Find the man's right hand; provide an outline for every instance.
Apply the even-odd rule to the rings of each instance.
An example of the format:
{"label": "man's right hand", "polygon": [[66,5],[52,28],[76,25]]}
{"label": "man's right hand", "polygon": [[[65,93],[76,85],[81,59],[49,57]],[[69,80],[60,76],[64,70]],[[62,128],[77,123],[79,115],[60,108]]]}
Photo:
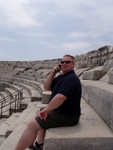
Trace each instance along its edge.
{"label": "man's right hand", "polygon": [[53,69],[52,71],[54,71],[56,73],[60,72],[61,69],[58,63]]}
{"label": "man's right hand", "polygon": [[45,108],[41,111],[40,112],[39,116],[41,120],[46,120],[46,119],[48,115],[48,113]]}

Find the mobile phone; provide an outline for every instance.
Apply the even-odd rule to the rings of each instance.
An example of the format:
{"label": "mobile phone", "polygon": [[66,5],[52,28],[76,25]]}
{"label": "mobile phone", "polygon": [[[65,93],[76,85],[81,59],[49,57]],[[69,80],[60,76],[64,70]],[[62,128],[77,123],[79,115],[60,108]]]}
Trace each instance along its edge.
{"label": "mobile phone", "polygon": [[61,65],[59,63],[59,67],[61,70]]}

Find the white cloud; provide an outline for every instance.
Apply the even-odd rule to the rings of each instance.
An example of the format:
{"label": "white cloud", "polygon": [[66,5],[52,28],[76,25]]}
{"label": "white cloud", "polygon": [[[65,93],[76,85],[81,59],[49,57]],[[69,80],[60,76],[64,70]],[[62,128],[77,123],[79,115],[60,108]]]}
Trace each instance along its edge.
{"label": "white cloud", "polygon": [[70,34],[69,32],[69,37],[76,38],[80,38],[87,37],[89,35],[85,33],[75,32],[71,32]]}
{"label": "white cloud", "polygon": [[1,49],[0,50],[0,59],[1,61],[12,60],[14,59],[13,55],[9,53],[3,51],[5,50]]}
{"label": "white cloud", "polygon": [[76,49],[85,48],[90,46],[90,44],[85,42],[69,42],[71,43],[66,43],[62,44],[62,47],[68,49]]}
{"label": "white cloud", "polygon": [[[107,44],[112,44],[113,24],[112,13],[113,15],[113,1],[111,0],[68,0],[70,1],[62,0],[0,0],[0,46],[9,53],[13,56],[15,51],[15,58],[17,57],[21,59],[25,59],[30,58],[30,59],[39,57],[38,53],[43,56],[52,58],[53,54],[56,57],[61,54],[68,51],[78,52],[82,52],[86,50],[91,50]],[[27,55],[23,56],[23,52]],[[3,56],[5,59],[5,53]],[[0,51],[2,52],[2,48]],[[29,56],[28,55],[29,50]]]}
{"label": "white cloud", "polygon": [[38,41],[36,42],[44,46],[45,47],[53,49],[56,49],[58,47],[56,45],[48,42],[40,41]]}
{"label": "white cloud", "polygon": [[26,32],[28,33],[18,33],[18,34],[26,36],[37,37],[47,37],[52,35],[49,33],[30,33]]}
{"label": "white cloud", "polygon": [[38,10],[35,9],[35,10],[31,7],[32,8],[26,9],[28,8],[24,6],[28,5],[30,7],[30,0],[10,0],[12,1],[8,0],[1,0],[0,3],[0,11],[2,15],[2,19],[0,23],[0,24],[5,25],[11,27],[24,27],[37,26],[41,26],[42,24],[42,23],[36,20],[35,21],[35,16],[38,12],[39,14]]}
{"label": "white cloud", "polygon": [[0,37],[0,41],[2,41],[13,42],[17,41],[17,40],[9,38],[4,37]]}

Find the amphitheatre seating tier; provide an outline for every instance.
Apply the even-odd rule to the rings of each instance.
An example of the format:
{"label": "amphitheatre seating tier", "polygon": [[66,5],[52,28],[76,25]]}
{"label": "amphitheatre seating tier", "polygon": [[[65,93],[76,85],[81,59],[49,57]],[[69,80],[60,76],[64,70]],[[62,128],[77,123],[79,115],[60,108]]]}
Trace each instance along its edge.
{"label": "amphitheatre seating tier", "polygon": [[36,74],[35,72],[37,78],[40,79],[45,79],[49,73],[50,73],[51,69],[40,69],[36,70]]}
{"label": "amphitheatre seating tier", "polygon": [[50,129],[48,130],[46,135],[45,140],[44,150],[63,150],[61,149],[70,150],[68,149],[73,150],[77,148],[77,150],[101,150],[112,150],[113,146],[112,139],[113,141],[113,134],[109,128],[91,107],[87,103],[86,101],[82,99],[82,113],[80,121],[78,125],[77,126],[69,127],[63,127]]}
{"label": "amphitheatre seating tier", "polygon": [[21,76],[21,74],[24,75],[31,77],[35,77],[35,71],[32,70],[34,69],[30,69],[26,71],[24,71],[24,72],[20,74]]}
{"label": "amphitheatre seating tier", "polygon": [[[8,93],[4,91],[5,88],[10,88],[11,89],[10,94],[13,94],[12,92],[14,91],[15,92],[16,91],[16,92],[22,91],[23,92],[23,100],[22,101],[25,101],[25,98],[27,98],[27,99],[30,98],[31,99],[30,97],[30,94],[24,89],[20,87],[13,84],[5,83],[5,82],[2,82],[0,83],[0,88],[2,89],[0,90],[0,95],[2,95],[3,98],[4,98],[4,101],[6,97],[9,96],[9,90]],[[29,100],[26,101],[28,103],[27,101]],[[11,91],[13,91],[11,92]]]}
{"label": "amphitheatre seating tier", "polygon": [[32,87],[22,83],[14,82],[13,84],[21,87],[22,88],[26,89],[27,90],[31,97],[31,101],[40,101],[42,98],[40,94],[36,89]]}
{"label": "amphitheatre seating tier", "polygon": [[6,138],[6,134],[8,129],[10,125],[12,125],[13,122],[16,121],[21,113],[13,113],[5,122],[0,125],[0,137],[3,137],[5,139]]}
{"label": "amphitheatre seating tier", "polygon": [[38,82],[37,82],[24,79],[20,79],[20,78],[15,77],[11,80],[13,80],[13,82],[22,83],[30,86],[38,90],[41,95],[42,95],[43,89],[44,91],[43,84]]}
{"label": "amphitheatre seating tier", "polygon": [[11,83],[12,85],[13,81],[13,78],[7,75],[5,76],[1,75],[3,76],[0,75],[0,82]]}
{"label": "amphitheatre seating tier", "polygon": [[35,81],[25,80],[27,79],[14,78],[13,81],[14,83],[12,84],[17,83],[17,84],[24,83],[27,87],[27,85],[34,88],[40,93],[42,100],[43,103],[49,103],[47,101],[49,100],[47,98],[51,97],[50,96],[50,92],[49,91],[45,91],[45,90],[42,83],[40,83]]}
{"label": "amphitheatre seating tier", "polygon": [[14,97],[18,95],[18,91],[11,88],[4,88],[4,92],[2,92],[3,95],[5,91],[5,95],[7,92],[7,94],[6,98],[4,94],[4,98],[2,100],[2,105],[1,103],[2,109],[2,117],[9,117],[11,112],[11,110],[18,108],[17,107],[15,103]]}
{"label": "amphitheatre seating tier", "polygon": [[5,88],[4,91],[8,93],[10,95],[12,95],[14,93],[16,93],[14,92],[16,91],[11,88]]}
{"label": "amphitheatre seating tier", "polygon": [[[88,105],[86,101],[82,99],[82,113],[81,117],[80,122],[77,126],[69,127],[65,127],[49,129],[46,134],[44,148],[44,150],[67,150],[71,149],[72,150],[76,148],[80,150],[86,149],[89,150],[101,150],[99,149],[106,150],[112,150],[113,146],[113,134],[112,132],[102,119],[98,116],[96,112],[92,109],[90,105]],[[36,107],[36,102],[32,102],[31,106],[29,105],[30,106],[26,109],[30,109],[30,113],[27,114],[27,116],[25,112],[25,116],[21,118],[20,119],[21,115],[19,115],[20,120],[24,123],[13,125],[16,126],[15,130],[9,135],[5,141],[1,144],[0,149],[3,150],[13,150],[17,143],[23,131],[30,119],[34,117],[37,109],[37,107],[44,106],[44,104],[38,103]],[[26,117],[25,118],[25,119],[22,118]],[[10,133],[11,129],[9,132]]]}
{"label": "amphitheatre seating tier", "polygon": [[83,79],[85,80],[89,79],[90,80],[98,80],[102,77],[104,77],[102,76],[106,74],[106,71],[102,70],[91,70],[89,71],[85,71],[83,74]]}
{"label": "amphitheatre seating tier", "polygon": [[16,105],[17,104],[18,106],[18,102],[15,101],[20,94],[19,93],[23,94],[21,93],[23,92],[22,88],[12,85],[12,84],[0,82],[0,95],[2,95],[1,104],[0,102],[1,114],[0,113],[1,117],[9,117],[11,112],[15,109],[17,108]]}
{"label": "amphitheatre seating tier", "polygon": [[[0,137],[6,138],[3,143],[4,146],[4,144],[8,146],[3,147],[4,150],[6,147],[6,149],[10,148],[8,149],[13,150],[15,146],[15,145],[19,139],[19,138],[21,135],[24,129],[29,121],[36,116],[36,111],[39,107],[43,107],[47,105],[45,104],[40,103],[42,102],[31,102],[28,104],[28,108],[23,111],[23,113],[17,114],[11,114],[13,115],[0,126],[1,127],[0,129],[2,129],[0,133]],[[2,147],[1,148],[2,144],[0,147],[1,150],[2,150]],[[7,139],[9,141],[7,144],[7,140],[6,142]],[[8,143],[9,145],[7,145]]]}
{"label": "amphitheatre seating tier", "polygon": [[9,83],[13,84],[11,83],[15,82],[22,83],[33,87],[34,88],[38,90],[41,95],[43,94],[43,89],[44,91],[43,84],[42,83],[35,81],[24,79],[23,78],[11,77],[5,76],[7,77],[1,76],[0,77],[0,82]]}
{"label": "amphitheatre seating tier", "polygon": [[112,84],[113,84],[113,68],[111,68],[109,72],[109,83]]}
{"label": "amphitheatre seating tier", "polygon": [[21,91],[23,89],[18,86],[11,84],[3,82],[0,82],[0,85],[2,89],[1,89],[3,92],[5,88],[9,88],[13,90],[14,92],[17,91]]}
{"label": "amphitheatre seating tier", "polygon": [[4,98],[8,96],[8,93],[3,91],[0,91],[0,96],[1,94],[4,99],[6,99]]}
{"label": "amphitheatre seating tier", "polygon": [[109,76],[108,71],[103,77],[99,79],[99,81],[109,83]]}
{"label": "amphitheatre seating tier", "polygon": [[3,98],[4,100],[4,94],[0,92],[0,102]]}
{"label": "amphitheatre seating tier", "polygon": [[[31,112],[34,114],[33,118],[34,117],[36,112],[36,107],[33,111],[31,108],[28,108],[24,110],[22,114],[21,112],[21,114],[16,121],[13,122],[7,130],[6,133],[6,137],[8,137],[19,125],[23,124],[24,120],[29,116],[30,113],[31,115]],[[35,113],[33,113],[33,112],[34,112]]]}
{"label": "amphitheatre seating tier", "polygon": [[78,68],[80,69],[75,68],[74,70],[78,77],[79,77],[86,71],[90,70],[90,68]]}
{"label": "amphitheatre seating tier", "polygon": [[[101,48],[96,51],[92,51],[84,55],[79,56],[75,56],[76,66],[75,71],[81,80],[82,84],[82,103],[81,101],[82,109],[82,113],[80,121],[77,126],[69,127],[55,128],[47,130],[44,146],[44,150],[75,150],[73,149],[82,150],[113,150],[113,46],[106,46]],[[4,133],[0,133],[0,143],[2,143],[0,146],[0,150],[13,150],[19,139],[23,131],[30,119],[34,117],[36,113],[37,107],[44,106],[44,103],[48,103],[49,93],[43,89],[43,85],[45,78],[53,66],[58,63],[62,59],[57,59],[53,60],[44,61],[22,62],[0,62],[0,81],[9,83],[13,84],[15,82],[24,84],[34,88],[39,91],[43,101],[33,102],[29,102],[29,96],[23,99],[28,102],[27,105],[28,105],[27,109],[22,112],[17,114],[17,118],[12,121],[7,128],[7,123],[4,125],[4,131],[2,125],[0,131]],[[37,77],[35,82],[32,77]],[[13,114],[11,117],[13,118]]]}
{"label": "amphitheatre seating tier", "polygon": [[5,98],[1,95],[0,96],[0,102],[1,100],[1,99]]}
{"label": "amphitheatre seating tier", "polygon": [[99,81],[83,80],[81,80],[82,84],[82,96],[93,108],[103,119],[108,125],[113,131],[113,85],[111,84],[106,83]]}
{"label": "amphitheatre seating tier", "polygon": [[22,75],[17,75],[16,77],[29,80],[35,81],[35,77],[26,75],[20,74]]}

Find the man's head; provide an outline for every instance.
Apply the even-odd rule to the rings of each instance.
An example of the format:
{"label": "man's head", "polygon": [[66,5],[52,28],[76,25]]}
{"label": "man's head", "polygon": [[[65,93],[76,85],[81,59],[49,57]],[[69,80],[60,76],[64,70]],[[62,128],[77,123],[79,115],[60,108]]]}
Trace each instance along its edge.
{"label": "man's head", "polygon": [[61,68],[64,74],[73,70],[74,70],[75,64],[74,57],[70,55],[66,54],[68,55],[64,55],[61,61]]}

